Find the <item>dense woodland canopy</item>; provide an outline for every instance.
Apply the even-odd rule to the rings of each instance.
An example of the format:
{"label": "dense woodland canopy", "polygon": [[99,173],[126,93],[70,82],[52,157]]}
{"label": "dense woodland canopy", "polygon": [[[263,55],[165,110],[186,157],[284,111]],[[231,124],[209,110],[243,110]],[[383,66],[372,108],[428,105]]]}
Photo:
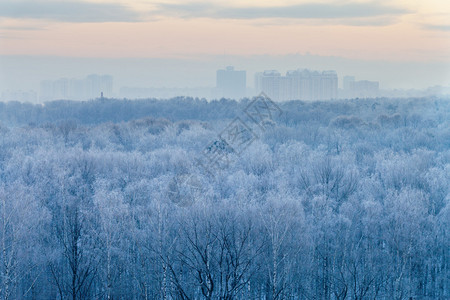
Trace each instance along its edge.
{"label": "dense woodland canopy", "polygon": [[[107,99],[84,102],[58,101],[37,105],[14,102],[0,104],[0,299],[356,299],[449,299],[450,293],[450,99],[361,99],[320,102],[292,101],[278,104],[283,113],[262,129],[245,118],[244,111],[252,99],[208,101],[189,98],[177,98],[168,100],[121,100]],[[195,163],[235,117],[240,117],[258,137],[241,153],[227,153],[232,159],[227,166],[209,174]],[[194,178],[194,184],[183,194],[177,188],[182,178]]]}

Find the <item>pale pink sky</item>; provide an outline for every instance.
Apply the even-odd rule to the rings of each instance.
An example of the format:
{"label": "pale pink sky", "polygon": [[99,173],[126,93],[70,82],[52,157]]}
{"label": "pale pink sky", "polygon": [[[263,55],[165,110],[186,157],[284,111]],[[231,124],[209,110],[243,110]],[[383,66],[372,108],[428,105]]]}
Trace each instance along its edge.
{"label": "pale pink sky", "polygon": [[228,65],[247,70],[248,85],[253,86],[253,73],[268,69],[277,69],[281,72],[291,69],[304,68],[319,70],[335,69],[340,77],[353,74],[359,79],[378,80],[381,88],[424,88],[434,85],[450,85],[450,1],[445,0],[253,0],[77,0],[0,0],[0,91],[12,89],[38,89],[41,80],[62,78],[81,78],[91,73],[114,75],[115,89],[125,86],[163,86],[176,87],[215,85],[215,71]]}
{"label": "pale pink sky", "polygon": [[69,0],[1,0],[0,5],[0,55],[44,55],[94,57],[197,57],[204,54],[213,55],[247,55],[262,54],[279,55],[301,53],[338,56],[355,59],[398,61],[435,61],[450,62],[450,1],[444,0],[410,1],[403,0],[383,1],[226,1],[157,1],[93,0],[89,1]]}

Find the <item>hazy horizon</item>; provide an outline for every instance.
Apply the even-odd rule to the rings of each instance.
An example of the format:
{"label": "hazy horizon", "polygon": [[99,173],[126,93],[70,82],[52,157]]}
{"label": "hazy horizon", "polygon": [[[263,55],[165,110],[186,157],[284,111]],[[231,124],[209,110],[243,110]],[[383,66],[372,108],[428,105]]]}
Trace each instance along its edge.
{"label": "hazy horizon", "polygon": [[348,1],[326,0],[319,2],[286,0],[282,1],[231,1],[224,3],[217,1],[177,1],[73,0],[66,1],[44,0],[3,0],[0,4],[0,91],[10,89],[32,89],[38,91],[40,80],[55,80],[62,77],[79,78],[92,73],[113,75],[115,91],[124,86],[153,87],[190,87],[215,86],[215,70],[231,65],[238,69],[247,71],[247,86],[253,87],[253,73],[274,68],[283,73],[289,69],[306,68],[320,70],[337,70],[341,83],[344,75],[353,75],[360,79],[379,81],[381,89],[398,89],[423,88],[436,85],[450,86],[450,3],[442,0],[431,0],[426,3],[402,0],[373,2],[362,0]]}
{"label": "hazy horizon", "polygon": [[0,56],[0,90],[36,90],[38,93],[41,80],[55,80],[61,78],[82,78],[90,74],[106,74],[114,76],[114,89],[116,93],[121,87],[160,87],[175,88],[214,87],[216,70],[232,64],[237,69],[247,71],[247,87],[254,87],[254,73],[274,69],[284,73],[288,70],[303,68],[317,70],[336,70],[339,77],[339,84],[341,88],[343,76],[352,75],[359,80],[367,80],[380,81],[380,89],[423,89],[435,85],[450,86],[450,66],[439,62],[409,62],[377,60],[361,60],[332,56],[323,56],[308,54],[293,54],[291,55],[211,56],[184,58],[106,58],[84,57],[40,56]]}

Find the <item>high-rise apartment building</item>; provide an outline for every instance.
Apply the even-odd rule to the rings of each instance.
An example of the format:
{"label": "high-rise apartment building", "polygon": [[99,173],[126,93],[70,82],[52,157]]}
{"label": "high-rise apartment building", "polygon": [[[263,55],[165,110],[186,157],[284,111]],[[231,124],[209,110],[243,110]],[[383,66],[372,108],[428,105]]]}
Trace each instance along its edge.
{"label": "high-rise apartment building", "polygon": [[321,72],[304,69],[297,69],[299,70],[288,71],[284,77],[276,70],[265,71],[255,75],[255,86],[257,93],[262,92],[266,93],[267,95],[277,101],[296,100],[325,100],[337,98],[338,77],[335,71],[325,71]]}
{"label": "high-rise apartment building", "polygon": [[216,77],[216,91],[217,97],[222,97],[236,99],[240,98],[245,97],[246,93],[246,71],[235,70],[233,66],[229,66],[225,69],[217,70]]}
{"label": "high-rise apartment building", "polygon": [[102,92],[105,97],[111,97],[112,95],[112,89],[113,81],[112,76],[106,75],[101,75],[103,76],[93,74],[86,77],[85,82],[86,98],[90,99],[98,97],[102,94]]}
{"label": "high-rise apartment building", "polygon": [[62,78],[54,81],[46,80],[41,82],[40,97],[40,101],[63,100],[83,100],[92,99],[102,96],[109,97],[113,97],[113,77],[109,75],[98,75],[92,74],[83,79],[72,79]]}
{"label": "high-rise apartment building", "polygon": [[280,96],[280,81],[281,75],[278,71],[274,70],[267,70],[263,72],[255,74],[255,86],[258,93],[263,92],[270,97],[277,100]]}
{"label": "high-rise apartment building", "polygon": [[356,81],[354,76],[344,76],[344,92],[343,96],[348,98],[363,97],[375,97],[379,95],[379,81],[374,81],[362,80]]}
{"label": "high-rise apartment building", "polygon": [[55,100],[56,99],[61,100],[65,100],[69,99],[70,96],[69,91],[69,80],[66,78],[62,78],[54,81],[46,80],[41,82],[40,93],[40,100],[43,101]]}
{"label": "high-rise apartment building", "polygon": [[344,76],[343,81],[343,89],[345,90],[349,90],[351,89],[351,85],[352,85],[354,81],[355,83],[355,76]]}

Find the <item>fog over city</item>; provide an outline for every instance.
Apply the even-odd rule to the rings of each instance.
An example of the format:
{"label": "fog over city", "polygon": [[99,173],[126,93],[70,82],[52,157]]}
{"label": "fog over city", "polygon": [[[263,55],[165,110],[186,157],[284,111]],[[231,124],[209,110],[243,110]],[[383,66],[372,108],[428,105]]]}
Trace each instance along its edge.
{"label": "fog over city", "polygon": [[[50,56],[0,56],[0,94],[4,94],[5,101],[14,99],[6,96],[8,92],[35,92],[36,100],[31,102],[40,102],[58,99],[42,96],[42,82],[47,80],[70,79],[81,79],[92,74],[106,74],[113,77],[113,90],[107,97],[131,98],[155,97],[159,98],[184,95],[210,99],[221,97],[212,91],[216,86],[216,71],[231,66],[246,71],[246,83],[248,91],[239,97],[256,95],[255,74],[269,70],[276,70],[283,74],[291,70],[303,69],[316,70],[336,70],[338,77],[338,88],[344,89],[344,76],[354,76],[359,80],[379,81],[379,88],[384,91],[378,96],[421,96],[425,94],[449,94],[450,70],[449,64],[440,62],[415,62],[371,60],[361,60],[332,56],[323,56],[308,54],[293,54],[289,55],[264,55],[244,56],[228,55],[218,56],[214,55],[188,58],[93,58]],[[141,93],[136,94],[123,92],[130,88],[141,89]],[[100,96],[100,93],[81,98],[85,100]],[[441,89],[427,93],[424,91],[437,86]],[[349,97],[344,93],[339,93],[339,98]],[[72,100],[81,100],[76,97]]]}
{"label": "fog over city", "polygon": [[233,0],[227,1],[167,0],[0,0],[0,300],[22,299],[99,300],[125,299],[142,300],[281,300],[450,299],[450,2],[445,0],[410,1],[330,0]]}
{"label": "fog over city", "polygon": [[[260,2],[232,1],[227,4],[215,1],[203,2],[105,1],[3,0],[0,4],[0,92],[34,91],[39,99],[41,81],[65,78],[83,78],[91,74],[106,74],[114,77],[113,96],[120,97],[120,88],[173,89],[215,88],[215,71],[230,66],[246,71],[248,88],[255,89],[254,74],[268,70],[276,70],[282,73],[299,69],[322,70],[336,70],[339,80],[339,87],[343,88],[343,76],[354,76],[362,80],[379,81],[381,90],[423,90],[437,86],[447,88],[450,84],[450,56],[449,27],[446,12],[448,5],[445,1],[434,0],[423,3],[400,0],[390,2],[352,1],[326,1],[316,4],[305,1]],[[192,96],[205,97],[201,92],[192,92]]]}

